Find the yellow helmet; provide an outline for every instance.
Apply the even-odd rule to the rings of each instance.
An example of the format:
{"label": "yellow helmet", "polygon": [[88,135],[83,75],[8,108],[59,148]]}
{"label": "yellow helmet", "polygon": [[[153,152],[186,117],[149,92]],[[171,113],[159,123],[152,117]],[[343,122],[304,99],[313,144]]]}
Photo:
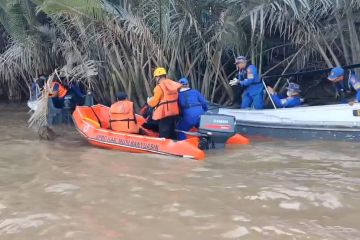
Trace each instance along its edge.
{"label": "yellow helmet", "polygon": [[153,77],[157,77],[162,76],[167,74],[167,72],[165,68],[159,67],[157,68],[156,68],[153,75],[155,76]]}

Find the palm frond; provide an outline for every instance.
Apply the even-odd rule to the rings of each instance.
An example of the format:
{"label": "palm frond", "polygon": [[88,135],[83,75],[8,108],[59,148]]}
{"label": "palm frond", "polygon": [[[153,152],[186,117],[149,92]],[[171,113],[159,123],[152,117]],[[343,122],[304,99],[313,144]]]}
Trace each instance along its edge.
{"label": "palm frond", "polygon": [[29,127],[34,129],[35,131],[39,132],[43,127],[47,127],[48,125],[48,107],[49,95],[51,92],[50,85],[54,77],[54,73],[50,75],[44,86],[44,89],[41,96],[38,100],[37,106],[35,111],[32,114],[29,120],[28,121]]}

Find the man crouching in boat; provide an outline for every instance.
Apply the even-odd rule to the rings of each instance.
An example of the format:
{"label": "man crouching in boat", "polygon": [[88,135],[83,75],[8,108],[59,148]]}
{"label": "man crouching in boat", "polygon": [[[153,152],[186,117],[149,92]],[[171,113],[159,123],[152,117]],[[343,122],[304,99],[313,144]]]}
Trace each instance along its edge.
{"label": "man crouching in boat", "polygon": [[64,101],[65,97],[68,93],[68,89],[61,84],[59,78],[56,76],[55,76],[51,84],[50,89],[51,89],[51,93],[49,94],[49,98],[52,98],[54,105],[57,108],[63,108],[64,104]]}
{"label": "man crouching in boat", "polygon": [[[200,120],[200,116],[208,110],[208,106],[206,101],[203,95],[198,91],[189,87],[188,79],[183,78],[178,82],[183,85],[180,90],[179,97],[179,101],[178,99],[181,114],[180,119],[177,125],[177,130],[184,131],[188,131],[195,127],[199,128]],[[186,135],[182,132],[178,132],[178,140],[186,140]]]}
{"label": "man crouching in boat", "polygon": [[289,83],[289,85],[287,88],[287,97],[281,97],[275,92],[273,88],[268,86],[267,88],[269,93],[270,93],[272,99],[277,108],[290,108],[299,106],[303,103],[302,102],[300,95],[301,90],[299,85],[294,83]]}
{"label": "man crouching in boat", "polygon": [[139,127],[138,127],[135,115],[133,102],[129,100],[127,94],[123,92],[119,92],[117,95],[117,102],[111,105],[110,110],[110,125],[112,130],[120,132],[131,133],[135,134],[139,133]]}
{"label": "man crouching in boat", "polygon": [[[345,73],[344,69],[340,67],[337,67],[332,69],[330,75],[328,76],[328,80],[332,81],[336,86],[337,90],[337,94],[341,103],[347,103],[349,102],[351,104],[355,102],[360,102],[360,80],[358,76],[353,71],[349,71],[349,76],[347,82],[345,79]],[[357,92],[355,101],[350,101],[347,99],[347,95],[351,92],[351,87]]]}
{"label": "man crouching in boat", "polygon": [[167,73],[164,68],[160,67],[161,68],[156,68],[153,75],[155,79],[157,84],[154,90],[154,96],[148,99],[147,104],[151,107],[155,108],[152,116],[153,120],[158,120],[159,130],[159,135],[161,138],[176,139],[175,126],[176,120],[179,114],[178,99],[178,92],[182,85],[166,77]]}
{"label": "man crouching in boat", "polygon": [[245,109],[253,107],[252,106],[256,109],[263,109],[264,103],[263,94],[263,90],[264,90],[262,81],[257,71],[257,69],[254,65],[248,64],[248,60],[243,56],[239,56],[241,57],[237,57],[235,63],[239,71],[237,77],[228,83],[232,86],[239,84],[243,87],[245,87],[242,97],[241,109]]}

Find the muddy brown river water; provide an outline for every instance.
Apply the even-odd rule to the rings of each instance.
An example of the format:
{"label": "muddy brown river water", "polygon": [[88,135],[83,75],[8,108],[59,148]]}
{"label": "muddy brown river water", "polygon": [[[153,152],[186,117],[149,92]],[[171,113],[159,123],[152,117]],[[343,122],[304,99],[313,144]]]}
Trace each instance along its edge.
{"label": "muddy brown river water", "polygon": [[174,239],[178,240],[267,239],[360,239],[360,143],[312,141],[303,142],[276,140],[254,140],[250,146],[209,152],[204,162],[153,155],[137,155],[94,148],[86,143],[72,127],[62,127],[55,130],[62,135],[55,142],[42,142],[37,140],[35,134],[25,126],[28,116],[25,107],[0,105],[0,240],[63,240],[107,240],[113,239],[136,240],[151,240]]}

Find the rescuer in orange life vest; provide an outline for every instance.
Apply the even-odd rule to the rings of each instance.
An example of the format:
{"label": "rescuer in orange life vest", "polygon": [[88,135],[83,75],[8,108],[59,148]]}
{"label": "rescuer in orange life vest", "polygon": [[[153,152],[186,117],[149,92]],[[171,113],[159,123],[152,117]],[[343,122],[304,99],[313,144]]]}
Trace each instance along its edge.
{"label": "rescuer in orange life vest", "polygon": [[129,100],[127,94],[123,92],[119,92],[117,95],[117,102],[111,105],[110,110],[110,125],[112,129],[112,130],[120,132],[131,133],[135,134],[139,133],[139,127],[138,127],[135,115],[134,106],[133,102]]}
{"label": "rescuer in orange life vest", "polygon": [[176,139],[175,128],[176,120],[179,113],[178,98],[179,90],[182,85],[166,77],[167,73],[165,69],[160,67],[155,69],[154,73],[154,77],[156,81],[157,85],[154,89],[154,96],[148,99],[147,104],[151,107],[155,108],[152,118],[154,120],[158,120],[159,130],[159,134],[161,138],[165,138]]}
{"label": "rescuer in orange life vest", "polygon": [[50,86],[51,92],[49,95],[50,99],[51,97],[56,108],[62,108],[64,104],[64,99],[65,97],[68,93],[68,89],[63,86],[60,82],[58,78],[55,76]]}

